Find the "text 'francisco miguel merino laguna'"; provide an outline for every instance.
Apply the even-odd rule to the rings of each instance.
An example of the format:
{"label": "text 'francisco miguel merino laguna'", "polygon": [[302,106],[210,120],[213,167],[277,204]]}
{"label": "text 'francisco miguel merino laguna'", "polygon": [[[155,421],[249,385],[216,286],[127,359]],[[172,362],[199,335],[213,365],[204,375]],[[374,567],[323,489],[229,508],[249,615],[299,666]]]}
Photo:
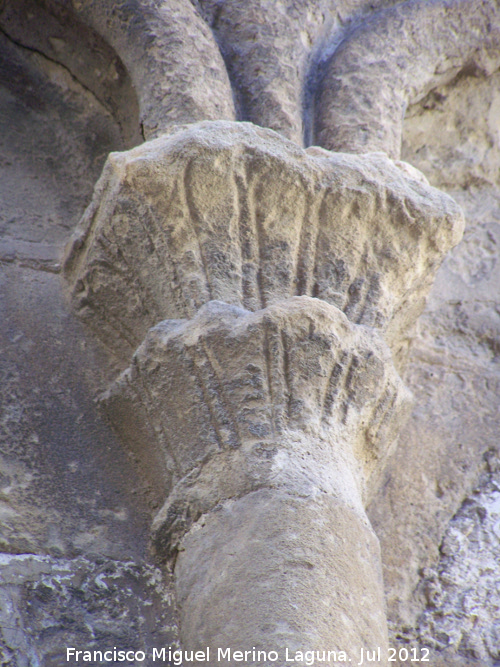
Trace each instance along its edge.
{"label": "text 'francisco miguel merino laguna'", "polygon": [[[192,651],[179,649],[171,647],[153,648],[149,657],[152,661],[165,662],[178,666],[191,662],[209,662],[214,659],[222,664],[229,662],[251,662],[266,664],[276,662],[284,658],[285,662],[313,665],[317,662],[329,663],[334,662],[351,662],[345,651],[291,651],[287,648],[283,657],[275,650],[268,651],[258,650],[254,647],[250,650],[234,650],[230,648],[219,648],[212,650],[208,647],[204,650]],[[75,663],[82,662],[143,662],[148,657],[144,651],[122,650],[116,648],[105,650],[80,650],[69,646],[66,650],[66,661]]]}

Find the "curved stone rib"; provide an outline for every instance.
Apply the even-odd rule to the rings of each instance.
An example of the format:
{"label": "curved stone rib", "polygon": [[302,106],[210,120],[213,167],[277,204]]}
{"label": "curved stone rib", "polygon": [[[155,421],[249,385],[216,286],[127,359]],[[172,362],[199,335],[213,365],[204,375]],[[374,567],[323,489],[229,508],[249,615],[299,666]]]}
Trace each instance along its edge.
{"label": "curved stone rib", "polygon": [[[192,648],[211,646],[268,646],[283,651],[285,647],[332,648],[385,645],[385,621],[377,542],[364,513],[363,502],[410,407],[410,397],[392,364],[390,351],[375,330],[351,324],[341,310],[311,297],[294,297],[254,313],[218,302],[209,302],[189,321],[164,321],[150,331],[127,369],[103,398],[107,414],[120,435],[157,473],[157,494],[169,494],[153,525],[157,552],[165,558],[179,551],[175,571],[183,644]],[[264,618],[268,618],[274,629],[265,628]]]}
{"label": "curved stone rib", "polygon": [[[241,118],[274,130],[299,144],[303,144],[302,95],[308,50],[306,44],[318,30],[317,24],[323,16],[319,6],[309,7],[307,2],[292,12],[282,4],[267,5],[264,10],[262,0],[248,0],[219,3],[212,0],[202,0],[201,5],[219,41],[241,110]],[[261,19],[265,10],[266,20]]]}
{"label": "curved stone rib", "polygon": [[53,3],[46,3],[35,0],[15,0],[0,4],[0,21],[1,31],[5,33],[18,44],[42,53],[51,60],[61,64],[84,86],[90,90],[104,107],[113,114],[120,127],[125,147],[130,147],[141,143],[142,139],[138,120],[139,112],[136,96],[130,77],[119,57],[100,35],[78,19],[67,3],[62,7],[55,7]]}
{"label": "curved stone rib", "polygon": [[71,5],[77,15],[101,35],[117,52],[130,74],[139,98],[141,122],[145,138],[151,139],[165,132],[172,124],[196,122],[201,120],[234,119],[235,115],[231,88],[223,60],[209,28],[197,13],[189,0],[134,0],[124,3],[117,3],[110,0],[71,0]]}
{"label": "curved stone rib", "polygon": [[365,156],[333,155],[317,149],[304,151],[273,132],[246,124],[217,122],[198,124],[125,153],[110,156],[92,202],[70,246],[64,269],[71,283],[76,308],[108,345],[127,361],[148,330],[160,320],[192,317],[203,304],[214,299],[255,311],[279,299],[301,294],[314,296],[339,307],[354,322],[381,328],[396,356],[406,332],[421,311],[427,291],[444,254],[461,236],[463,221],[459,207],[449,197],[414,178],[381,154]]}
{"label": "curved stone rib", "polygon": [[350,34],[333,55],[326,71],[318,97],[315,130],[315,142],[329,150],[359,153],[383,150],[393,159],[400,155],[403,119],[407,105],[419,101],[433,88],[449,81],[463,70],[491,73],[500,66],[500,11],[498,3],[493,0],[474,2],[467,0],[409,0],[391,8],[380,11]]}

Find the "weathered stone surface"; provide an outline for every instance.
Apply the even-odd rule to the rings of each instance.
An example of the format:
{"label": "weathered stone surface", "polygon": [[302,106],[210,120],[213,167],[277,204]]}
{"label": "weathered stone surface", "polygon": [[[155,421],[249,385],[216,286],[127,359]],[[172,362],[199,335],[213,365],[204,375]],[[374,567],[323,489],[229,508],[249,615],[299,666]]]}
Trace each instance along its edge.
{"label": "weathered stone surface", "polygon": [[312,116],[314,112],[315,94],[324,64],[352,25],[376,9],[395,4],[398,0],[336,0],[335,4],[327,0],[285,0],[278,2],[267,0],[191,0],[213,31],[221,50],[233,89],[238,120],[250,121],[260,126],[272,129],[300,145],[309,146],[312,142]]}
{"label": "weathered stone surface", "polygon": [[189,321],[164,321],[151,330],[127,370],[104,397],[106,411],[122,438],[151,465],[169,497],[152,524],[158,555],[171,557],[179,551],[174,572],[180,609],[183,644],[191,649],[212,646],[294,648],[360,649],[386,645],[385,617],[377,542],[364,513],[362,500],[382,467],[390,446],[409,410],[409,395],[391,363],[390,352],[373,330],[351,324],[338,308],[308,297],[294,297],[254,313],[212,301]]}
{"label": "weathered stone surface", "polygon": [[318,96],[314,142],[330,150],[360,153],[383,150],[396,160],[400,154],[403,118],[408,105],[419,101],[433,88],[449,81],[465,70],[492,74],[500,65],[500,17],[498,3],[494,0],[471,2],[467,0],[423,2],[408,0],[392,8],[382,9],[354,30],[334,53],[328,66]]}
{"label": "weathered stone surface", "polygon": [[460,239],[463,221],[455,202],[415,178],[412,172],[379,154],[360,157],[330,154],[317,149],[304,151],[271,132],[243,124],[209,123],[197,125],[123,154],[110,157],[91,204],[71,244],[66,261],[66,277],[71,281],[76,309],[113,350],[127,360],[150,326],[163,319],[191,317],[202,304],[214,298],[255,311],[278,299],[301,294],[314,296],[342,309],[352,321],[382,329],[397,358],[405,352],[407,334],[424,305],[425,296],[445,252]]}
{"label": "weathered stone surface", "polygon": [[[466,498],[471,496],[485,467],[484,454],[497,446],[500,421],[499,411],[500,381],[498,359],[500,324],[498,309],[500,222],[500,202],[498,190],[499,135],[498,77],[498,73],[490,77],[466,77],[437,89],[406,114],[403,157],[425,171],[432,183],[446,189],[462,206],[467,222],[463,241],[451,252],[439,271],[426,308],[420,320],[405,379],[415,396],[414,412],[399,441],[394,459],[388,463],[382,489],[369,509],[369,516],[380,539],[384,564],[384,576],[394,643],[400,635],[415,642],[419,632],[414,629],[425,605],[419,584],[423,570],[438,568],[440,546],[448,526]],[[447,650],[434,649],[433,665],[493,665],[494,658],[462,656],[452,646]],[[461,608],[451,609],[451,601],[469,595],[466,582],[460,594],[457,583],[446,610],[452,618],[460,618]],[[468,549],[462,552],[463,567],[467,569]],[[471,559],[471,574],[477,565]],[[478,630],[483,627],[480,613]]]}
{"label": "weathered stone surface", "polygon": [[212,301],[191,321],[166,321],[152,329],[134,356],[131,368],[123,373],[104,398],[107,413],[123,439],[146,460],[150,449],[159,486],[172,495],[155,520],[164,551],[169,551],[190,522],[225,499],[241,495],[261,486],[284,487],[302,495],[329,494],[362,512],[361,496],[366,496],[369,478],[378,473],[409,406],[409,396],[391,363],[390,352],[373,330],[352,325],[337,308],[308,297],[295,297],[254,313]]}
{"label": "weathered stone surface", "polygon": [[[486,207],[491,209],[490,217],[498,206],[488,204],[499,185],[500,139],[500,71],[488,76],[464,76],[449,84],[437,87],[420,102],[409,108],[405,118],[401,156],[427,175],[433,185],[450,193],[468,208],[469,229],[474,227],[473,218]],[[467,270],[477,265],[478,258]],[[487,201],[482,201],[486,195]]]}
{"label": "weathered stone surface", "polygon": [[[52,667],[75,662],[74,656],[68,661],[66,647],[92,651],[123,650],[144,651],[149,659],[141,664],[151,664],[152,648],[177,643],[176,628],[169,625],[172,614],[169,610],[173,605],[170,593],[159,570],[144,564],[106,559],[92,560],[83,557],[67,560],[32,554],[0,554],[0,659],[3,665],[26,667],[37,665]],[[91,664],[100,664],[98,659]]]}
{"label": "weathered stone surface", "polygon": [[[310,57],[317,39],[329,33],[337,17],[338,8],[330,8],[327,1],[271,3],[266,0],[243,0],[221,3],[216,0],[201,0],[200,5],[202,12],[218,39],[235,92],[240,118],[274,130],[302,146],[307,129],[304,117],[308,111],[304,108],[305,87]],[[266,15],[266,20],[262,21],[263,11]]]}
{"label": "weathered stone surface", "polygon": [[470,664],[494,665],[500,657],[500,586],[500,497],[498,452],[490,451],[488,458],[490,472],[471,496],[467,498],[448,526],[440,547],[440,557],[434,568],[425,568],[418,591],[425,600],[426,609],[419,619],[413,640],[433,648],[432,662],[437,665],[455,664],[460,666]]}
{"label": "weathered stone surface", "polygon": [[9,265],[2,267],[0,279],[0,347],[2,351],[0,380],[0,551],[11,553],[37,553],[69,558],[82,554],[115,559],[145,557],[151,509],[145,501],[143,482],[134,478],[135,469],[122,447],[100,415],[92,399],[91,380],[98,376],[103,357],[85,337],[79,322],[67,312],[59,276],[43,271]]}
{"label": "weathered stone surface", "polygon": [[72,0],[71,5],[73,11],[103,37],[116,50],[129,72],[139,99],[141,125],[145,139],[154,138],[166,131],[174,123],[221,119],[233,120],[235,116],[231,88],[223,60],[210,30],[198,14],[189,0],[170,0],[159,3],[152,0],[136,0],[119,4],[101,0]]}
{"label": "weathered stone surface", "polygon": [[290,0],[278,4],[264,0],[191,0],[177,0],[162,4],[140,1],[116,3],[54,0],[5,0],[0,15],[2,30],[18,43],[41,52],[50,59],[64,66],[106,106],[120,123],[127,146],[139,143],[141,128],[145,139],[158,136],[176,122],[222,119],[250,120],[258,125],[276,130],[301,145],[312,144],[311,116],[314,106],[314,98],[324,61],[331,55],[351,25],[377,8],[393,5],[397,0],[338,0],[334,6],[327,0]]}
{"label": "weathered stone surface", "polygon": [[[103,422],[92,401],[93,384],[106,364],[75,318],[68,312],[60,279],[61,252],[70,231],[83,212],[108,150],[124,147],[118,126],[103,106],[62,68],[42,56],[17,46],[0,34],[1,68],[0,115],[0,385],[0,551],[70,557],[82,553],[117,558],[133,558],[148,546],[143,524],[149,517],[140,482],[133,493],[122,484],[133,468],[109,428]],[[97,475],[92,462],[99,461]]]}
{"label": "weathered stone surface", "polygon": [[[148,530],[152,509],[145,486],[118,440],[100,416],[93,401],[93,391],[115,373],[66,305],[60,276],[61,252],[72,228],[83,213],[108,151],[126,148],[121,128],[104,104],[60,65],[41,54],[19,46],[0,33],[0,562],[0,664],[59,667],[66,641],[95,643],[119,641],[137,629],[139,642],[156,630],[163,641],[171,640],[166,628],[175,624],[175,611],[166,598],[169,580],[153,595],[147,568]],[[128,574],[115,578],[106,564]],[[93,580],[100,574],[109,588],[101,588]],[[9,578],[14,570],[19,576],[14,584]]]}
{"label": "weathered stone surface", "polygon": [[[382,656],[386,657],[387,636],[382,583],[379,568],[379,544],[365,518],[326,494],[311,496],[291,495],[280,489],[262,489],[241,497],[229,500],[193,526],[182,542],[175,569],[176,590],[180,613],[181,641],[186,646],[204,647],[211,646],[253,648],[278,651],[279,659],[273,663],[282,667],[293,663],[285,662],[286,647],[292,657],[297,650],[345,650],[354,665],[360,661],[361,647],[371,650],[380,646]],[[249,659],[244,664],[261,666],[266,661]],[[235,659],[223,664],[238,665]],[[302,659],[294,664],[306,665]]]}
{"label": "weathered stone surface", "polygon": [[110,114],[91,93],[73,79],[65,69],[41,55],[15,45],[0,32],[0,103],[2,111],[0,115],[0,165],[2,172],[0,183],[0,260],[10,262],[18,260],[29,262],[31,252],[34,266],[38,257],[52,265],[60,262],[61,248],[85,209],[108,152],[125,148],[119,127]]}
{"label": "weathered stone surface", "polygon": [[[0,25],[5,41],[11,40],[11,49],[17,47],[20,51],[31,55],[36,65],[40,66],[40,61],[50,63],[53,94],[45,94],[45,107],[54,106],[62,91],[54,91],[54,83],[66,84],[70,88],[80,87],[86,90],[88,97],[106,109],[119,126],[122,144],[128,148],[141,142],[138,101],[129,74],[117,54],[102,37],[79,19],[71,10],[68,3],[60,3],[56,1],[17,0],[13,2],[3,2],[0,7]],[[2,72],[3,84],[10,88],[15,87],[21,96],[31,96],[32,108],[39,108],[40,100],[36,104],[36,98],[40,96],[41,86],[26,81],[26,73],[19,67],[15,73],[5,65]],[[62,124],[59,120],[51,131],[62,131]],[[101,146],[104,154],[112,148]],[[5,45],[1,50],[4,59],[6,55]],[[84,132],[87,141],[91,133]],[[34,52],[39,55],[38,61],[33,56]]]}
{"label": "weathered stone surface", "polygon": [[[22,0],[14,3],[6,2],[0,17],[0,21],[8,35],[23,45],[40,51],[53,60],[64,65],[110,109],[124,127],[127,143],[137,143],[140,136],[149,139],[162,133],[173,123],[215,119],[235,119],[231,88],[224,63],[210,30],[188,0],[176,0],[160,3],[144,0],[118,3],[99,0],[41,0]],[[137,119],[136,93],[140,113]]]}
{"label": "weathered stone surface", "polygon": [[[234,91],[238,117],[270,126],[298,142],[311,143],[310,113],[329,114],[312,96],[329,60],[333,72],[359,47],[361,64],[331,108],[355,98],[362,89],[372,100],[371,120],[344,105],[340,121],[357,116],[343,135],[343,151],[360,150],[359,127],[371,141],[380,129],[375,115],[388,84],[396,89],[386,108],[398,122],[378,146],[389,151],[401,119],[401,84],[407,101],[428,95],[405,116],[403,158],[425,172],[434,186],[445,187],[462,205],[470,222],[464,240],[441,270],[417,334],[406,376],[418,402],[369,512],[382,545],[392,641],[433,642],[432,665],[492,667],[498,659],[495,630],[498,578],[493,523],[496,491],[489,487],[474,496],[486,451],[497,443],[499,428],[498,319],[499,126],[498,73],[489,76],[497,57],[498,10],[489,2],[447,3],[447,13],[458,20],[436,20],[423,31],[419,15],[433,16],[441,2],[407,3],[339,0],[334,7],[321,1],[203,0],[189,4],[169,2],[164,17],[152,3],[141,17],[141,2],[112,3],[6,0],[0,3],[1,40],[0,143],[2,342],[0,498],[3,549],[35,552],[69,560],[80,554],[86,558],[141,559],[149,514],[142,500],[143,488],[109,430],[103,427],[91,403],[87,380],[104,386],[113,371],[102,356],[96,357],[93,341],[68,317],[57,282],[60,247],[87,200],[106,153],[140,142],[138,109],[131,83],[136,82],[148,136],[178,123],[204,118],[233,118],[231,95],[215,42],[196,12],[205,17],[220,45]],[[299,591],[317,575],[333,600],[338,577],[321,579],[323,552],[330,572],[363,570],[354,553],[361,543],[374,545],[372,531],[360,527],[358,544],[346,531],[346,545],[335,564],[328,560],[337,544],[319,542],[311,527],[300,522],[301,536],[312,545],[306,557],[274,540],[267,498],[277,510],[276,523],[297,520],[299,503],[308,516],[333,517],[333,502],[286,493],[281,489],[261,488],[201,516],[184,537],[186,550],[178,552],[177,593],[182,598],[186,641],[212,622],[230,625],[233,614],[244,633],[243,612],[226,600],[202,619],[198,610],[207,608],[213,579],[222,590],[244,590],[243,577],[261,559],[278,591],[282,581]],[[273,261],[284,273],[276,280],[268,268],[265,300],[243,303],[237,289],[232,304],[254,310],[301,292],[281,288],[293,273],[293,252],[282,265],[279,244],[287,244],[287,214],[277,205],[284,227],[275,238],[267,235],[255,268]],[[276,186],[276,199],[266,195],[257,206],[264,220],[277,199],[301,209],[299,189],[275,167],[258,175]],[[401,56],[401,34],[410,35],[406,25],[378,37],[383,16],[413,16],[410,66],[400,76],[387,43]],[[60,607],[47,602],[39,622],[24,609],[24,639],[10,635],[8,640],[46,648],[47,635],[29,633],[58,619]],[[226,573],[204,561],[204,547],[237,537],[252,556],[250,564],[229,550],[218,553]],[[356,161],[374,182],[392,180],[394,165],[380,157]],[[254,539],[249,516],[266,518],[274,553],[266,553]],[[297,625],[297,636],[314,638],[312,615],[299,620],[284,601],[283,616]],[[375,582],[368,599],[378,614],[370,620],[362,608],[362,623],[380,628],[380,590]],[[374,224],[374,233],[362,232],[363,242],[381,265],[380,227]],[[136,331],[138,343],[149,326],[166,317],[192,317],[206,297],[187,314],[144,316],[144,330]],[[366,313],[352,309],[350,316],[372,324],[377,297],[368,292]],[[312,271],[309,285],[317,284],[328,301],[330,276]],[[342,247],[360,249],[344,232],[324,257]],[[451,61],[455,40],[440,41],[454,27],[462,40]],[[203,285],[204,270],[196,267],[193,292]],[[152,481],[157,471],[147,457],[142,463]],[[254,578],[256,587],[266,600],[265,577]],[[432,71],[435,55],[444,57],[443,70]],[[294,576],[297,561],[315,564]],[[31,559],[27,576],[42,576]],[[135,346],[123,346],[121,366]],[[163,501],[161,483],[151,503]],[[315,589],[310,596],[321,604],[325,598]],[[375,565],[375,548],[364,564]],[[472,66],[460,65],[468,52]],[[144,267],[150,261],[147,251],[141,256]],[[382,69],[369,60],[376,53]],[[367,579],[378,582],[377,568]],[[264,603],[258,613],[270,618]],[[175,25],[176,37],[164,38]],[[339,518],[353,510],[342,506]],[[352,209],[346,217],[363,217]],[[366,57],[366,44],[376,49]],[[359,602],[363,593],[353,584]]]}

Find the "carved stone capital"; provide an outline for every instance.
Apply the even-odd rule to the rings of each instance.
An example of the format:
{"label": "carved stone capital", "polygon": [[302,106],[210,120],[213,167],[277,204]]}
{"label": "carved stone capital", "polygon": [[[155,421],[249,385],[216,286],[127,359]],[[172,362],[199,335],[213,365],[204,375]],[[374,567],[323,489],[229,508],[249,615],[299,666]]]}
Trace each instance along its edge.
{"label": "carved stone capital", "polygon": [[[190,320],[168,320],[151,329],[126,370],[103,398],[107,414],[122,437],[155,474],[158,497],[168,496],[152,525],[156,552],[173,560],[184,646],[272,646],[282,651],[293,646],[328,647],[384,645],[386,640],[378,545],[364,511],[364,497],[380,469],[410,405],[410,397],[392,364],[390,350],[375,330],[352,324],[337,307],[304,295],[278,302],[254,313],[219,302],[209,302]],[[261,629],[268,623],[276,629]]]}
{"label": "carved stone capital", "polygon": [[110,155],[92,202],[70,246],[65,265],[77,311],[126,363],[149,329],[161,320],[192,317],[203,304],[217,299],[255,312],[275,301],[297,295],[314,296],[340,308],[352,321],[381,329],[398,361],[404,354],[407,333],[421,311],[435,273],[445,253],[461,238],[463,223],[461,211],[451,198],[429,186],[418,172],[392,162],[382,154],[359,156],[331,153],[318,149],[303,150],[275,133],[246,124],[215,122],[194,125],[124,153]]}
{"label": "carved stone capital", "polygon": [[219,302],[210,302],[191,320],[163,322],[151,329],[129,366],[104,397],[107,413],[124,440],[155,470],[158,492],[169,496],[155,521],[155,532],[162,551],[169,553],[192,523],[221,502],[263,487],[280,488],[303,497],[326,493],[363,515],[363,498],[380,469],[409,406],[409,395],[393,366],[389,349],[374,330],[352,324],[338,308],[309,297],[294,297],[253,313]]}

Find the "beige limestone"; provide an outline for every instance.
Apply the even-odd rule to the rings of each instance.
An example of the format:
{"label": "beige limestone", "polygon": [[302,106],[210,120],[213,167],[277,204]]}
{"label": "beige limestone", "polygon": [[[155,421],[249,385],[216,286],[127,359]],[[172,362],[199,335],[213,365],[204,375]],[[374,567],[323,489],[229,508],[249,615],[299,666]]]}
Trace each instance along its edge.
{"label": "beige limestone", "polygon": [[171,497],[156,519],[156,530],[162,529],[163,550],[175,548],[177,535],[202,513],[212,510],[221,500],[243,494],[262,486],[283,486],[303,495],[329,494],[361,512],[369,481],[383,466],[383,462],[409,407],[409,395],[392,365],[390,351],[373,330],[351,324],[337,308],[311,297],[297,297],[277,303],[254,314],[219,302],[209,302],[193,320],[162,322],[151,330],[128,368],[104,397],[107,412],[122,438],[146,459],[150,450],[164,492]]}
{"label": "beige limestone", "polygon": [[[386,647],[385,617],[377,542],[364,513],[363,500],[381,470],[390,447],[410,408],[410,397],[392,365],[390,351],[372,329],[354,325],[337,308],[311,297],[294,297],[253,313],[218,302],[210,302],[190,321],[164,321],[151,330],[130,365],[104,398],[107,414],[125,442],[145,460],[151,459],[168,498],[152,524],[158,556],[173,560],[183,644],[191,649],[222,646],[275,649],[285,657],[285,649],[333,649]],[[300,566],[300,551],[309,554],[306,565]]]}
{"label": "beige limestone", "polygon": [[[58,284],[59,250],[87,202],[106,154],[141,142],[140,114],[148,136],[191,120],[235,117],[271,127],[299,143],[311,144],[311,114],[324,123],[326,147],[335,132],[328,119],[333,108],[337,127],[348,117],[351,124],[342,135],[342,151],[367,151],[364,136],[375,149],[397,153],[404,106],[425,96],[405,114],[402,156],[426,174],[432,185],[446,189],[464,208],[468,223],[465,238],[442,267],[417,331],[406,375],[417,405],[379,484],[368,512],[380,542],[393,645],[432,646],[432,665],[490,667],[498,661],[496,497],[499,470],[491,465],[499,433],[498,325],[498,88],[497,55],[498,11],[492,2],[450,2],[445,3],[338,0],[334,5],[314,0],[166,2],[167,15],[139,2],[98,3],[51,0],[1,0],[0,124],[1,333],[0,498],[2,550],[35,554],[9,556],[20,577],[8,580],[11,563],[1,562],[9,600],[16,599],[16,631],[3,616],[0,640],[0,662],[51,664],[75,627],[97,648],[108,637],[122,641],[125,624],[109,624],[108,610],[130,613],[129,630],[140,617],[145,634],[158,631],[157,618],[121,602],[148,594],[147,576],[141,568],[120,582],[123,598],[113,586],[113,575],[100,576],[110,558],[141,560],[149,522],[138,475],[129,468],[124,450],[95,413],[87,380],[103,389],[112,373],[105,355],[96,355],[97,337],[82,330],[70,317]],[[262,493],[251,509],[266,512],[261,488],[208,514],[208,531],[197,521],[184,537],[186,549],[178,554],[178,582],[184,638],[202,632],[196,606],[210,611],[211,633],[221,631],[209,600],[214,569],[202,571],[204,547],[239,535],[248,547],[249,533],[235,525],[256,493]],[[326,582],[320,573],[323,554],[331,572],[337,565],[327,559],[336,546],[315,543],[306,575],[284,578],[290,589],[317,578],[334,592],[342,577]],[[371,621],[361,606],[362,591],[344,605],[352,611],[357,603],[365,627],[382,628],[375,545],[366,562],[374,575],[369,599],[375,611]],[[221,591],[244,586],[240,580],[253,564],[219,552],[228,568]],[[138,469],[157,487],[150,503],[163,502],[162,470],[138,451]],[[270,498],[284,525],[298,496],[276,493]],[[67,600],[89,593],[83,617],[61,613]],[[278,548],[275,560],[252,540],[253,558],[277,566],[287,558]],[[325,85],[333,71],[348,84],[334,100]],[[346,574],[365,571],[362,564],[338,554],[337,566]],[[309,515],[333,516],[328,507],[303,499]],[[336,505],[338,522],[356,522],[348,506]],[[346,53],[367,65],[348,77]],[[121,368],[128,363],[135,344],[118,349]],[[36,563],[46,552],[54,557],[44,575]],[[229,604],[219,610],[224,623],[239,610]],[[235,304],[253,311],[275,303],[268,293],[262,305]],[[395,163],[411,179],[423,178],[407,164]],[[309,615],[296,635],[311,636]],[[358,532],[373,546],[373,534],[367,526]],[[103,580],[118,597],[114,610]],[[208,591],[192,595],[198,580]],[[277,168],[267,178],[281,184]],[[390,163],[377,158],[380,173]],[[329,300],[327,275],[321,287]],[[297,522],[305,539],[310,528]],[[488,466],[487,486],[479,475]],[[172,622],[166,601],[164,622]],[[309,600],[324,600],[316,589]],[[374,67],[373,53],[384,55]],[[406,15],[403,25],[393,18]]]}
{"label": "beige limestone", "polygon": [[[12,41],[11,49],[17,47],[18,54],[37,54],[52,65],[52,80],[61,81],[61,72],[71,82],[66,86],[70,88],[78,84],[87,92],[87,96],[106,109],[118,126],[124,147],[136,145],[142,141],[140,129],[137,97],[128,71],[118,55],[104,39],[81,20],[70,9],[68,3],[45,3],[34,0],[17,0],[13,2],[0,3],[0,23],[4,37]],[[23,67],[14,75],[7,66],[3,76],[10,80],[6,87],[21,83],[26,74],[22,75]],[[33,101],[39,96],[40,84],[31,86],[25,81],[20,87],[32,91]],[[52,106],[62,91],[53,91],[44,108]],[[57,121],[55,130],[61,131],[61,123]],[[54,74],[59,68],[59,77]]]}
{"label": "beige limestone", "polygon": [[[100,377],[109,373],[106,357],[67,307],[60,273],[62,248],[88,203],[108,152],[128,147],[119,122],[110,109],[61,64],[6,37],[2,29],[0,37],[0,573],[0,664],[22,667],[58,665],[66,663],[65,646],[85,643],[91,649],[103,649],[105,644],[131,643],[134,647],[177,641],[174,598],[168,579],[152,565],[148,549],[148,533],[152,510],[145,486],[128,454],[100,415],[93,400],[96,386],[105,387]],[[85,31],[65,35],[83,63],[92,55],[102,64],[108,51],[88,48]],[[42,32],[47,26],[36,14],[34,23]],[[16,3],[0,3],[3,11]],[[49,36],[61,37],[61,32],[49,32]],[[36,32],[24,16],[32,35]]]}
{"label": "beige limestone", "polygon": [[[64,266],[79,313],[124,362],[152,324],[168,317],[148,333],[132,364],[105,396],[104,405],[113,425],[147,471],[158,503],[167,497],[152,526],[157,553],[173,563],[184,536],[225,502],[268,487],[313,500],[319,492],[333,498],[348,514],[355,510],[368,528],[363,505],[373,493],[392,441],[406,414],[408,399],[396,373],[390,381],[382,379],[392,365],[389,349],[382,353],[374,328],[381,330],[401,364],[408,334],[419,313],[443,255],[460,237],[463,221],[456,204],[428,186],[420,174],[404,163],[394,163],[381,154],[358,157],[330,154],[320,149],[301,150],[275,133],[246,125],[218,122],[187,127],[125,154],[111,156],[86,215],[69,246]],[[196,573],[175,568],[184,646],[200,646],[211,635],[228,639],[234,646],[266,639],[249,623],[252,604],[282,617],[295,583],[292,575],[280,595],[274,588],[266,598],[249,591],[246,609],[229,632],[225,616],[198,587],[187,583]],[[317,632],[320,643],[361,647],[370,624],[361,622],[356,634],[340,625]],[[338,583],[338,615],[352,618],[357,599],[362,606],[362,589],[352,590],[333,565],[330,574]],[[351,339],[349,320],[369,326],[364,352],[341,348]],[[331,342],[314,331],[326,317],[326,331],[333,332],[340,317],[338,362],[331,361]],[[374,641],[385,647],[380,621],[384,614],[381,596],[373,591],[371,605],[377,620]],[[245,557],[211,597],[226,596],[245,566]],[[300,603],[304,617],[317,614],[318,603],[312,591]],[[199,544],[185,539],[195,549],[178,562],[198,563]],[[200,607],[204,625],[191,624],[189,610]],[[299,643],[308,637],[308,621],[296,629]],[[380,562],[373,551],[370,566],[376,578]],[[222,545],[225,529],[212,526]],[[266,562],[254,565],[265,578]],[[280,507],[280,494],[271,496]],[[302,543],[312,539],[304,532]]]}
{"label": "beige limestone", "polygon": [[179,639],[171,624],[173,599],[168,583],[158,568],[142,563],[80,556],[71,558],[28,553],[15,554],[1,553],[0,559],[0,656],[4,664],[18,667],[49,666],[76,663],[75,654],[68,660],[67,647],[91,650],[113,650],[113,645],[122,650],[145,651],[150,657],[154,646],[174,644]]}
{"label": "beige limestone", "polygon": [[327,153],[318,149],[305,151],[272,132],[249,125],[218,122],[192,126],[123,154],[111,154],[90,206],[69,247],[65,265],[77,311],[116,353],[127,361],[149,328],[162,319],[192,317],[203,303],[215,298],[253,311],[284,297],[304,294],[319,298],[342,309],[352,321],[382,329],[398,361],[405,355],[408,333],[421,310],[434,273],[448,249],[459,241],[463,224],[461,212],[452,200],[426,184],[416,173],[378,153],[361,157]]}
{"label": "beige limestone", "polygon": [[417,593],[425,600],[425,608],[419,619],[413,636],[415,642],[424,642],[435,650],[433,658],[436,664],[449,664],[453,659],[459,667],[473,660],[487,664],[497,659],[500,638],[499,633],[498,607],[499,603],[498,574],[500,563],[498,544],[500,529],[500,490],[497,482],[499,469],[498,452],[492,450],[488,454],[488,470],[473,493],[463,504],[448,525],[441,544],[439,559],[433,568],[424,568]]}
{"label": "beige limestone", "polygon": [[[306,497],[289,494],[279,489],[262,489],[241,497],[229,500],[193,527],[183,540],[176,564],[176,591],[180,609],[181,641],[187,646],[275,650],[278,654],[277,666],[293,664],[285,661],[287,647],[292,658],[296,651],[344,651],[355,665],[360,661],[361,648],[372,650],[380,647],[385,663],[387,638],[382,582],[379,569],[379,544],[366,519],[329,496],[322,494]],[[250,655],[247,665],[267,663],[252,660]],[[231,660],[220,664],[237,665],[237,661]],[[294,664],[304,665],[303,659]]]}
{"label": "beige limestone", "polygon": [[118,9],[113,2],[85,0],[39,2],[35,0],[20,0],[1,7],[0,21],[10,38],[28,48],[37,50],[70,70],[119,120],[127,144],[135,144],[159,135],[174,123],[223,118],[234,119],[235,115],[230,84],[222,58],[209,29],[188,0],[178,0],[168,3],[145,2],[124,4]]}
{"label": "beige limestone", "polygon": [[431,0],[427,2],[409,0],[381,10],[349,33],[337,50],[333,53],[318,91],[314,141],[329,150],[359,153],[383,150],[391,157],[399,158],[401,147],[403,118],[408,105],[419,101],[432,89],[451,80],[464,71],[491,74],[500,66],[500,28],[498,3],[494,0],[475,2],[468,0]]}
{"label": "beige limestone", "polygon": [[[498,538],[490,526],[495,525],[495,510],[487,496],[494,499],[494,485],[499,483],[498,468],[489,464],[495,457],[500,426],[499,402],[500,384],[498,358],[499,324],[498,307],[500,220],[498,130],[500,126],[497,73],[489,77],[470,75],[438,88],[407,112],[404,125],[403,157],[426,173],[431,183],[453,195],[463,208],[466,219],[464,238],[443,263],[418,326],[405,378],[415,397],[414,413],[400,436],[394,459],[388,462],[381,489],[368,512],[381,544],[392,641],[431,642],[432,665],[494,665],[499,648],[493,609],[497,603],[495,589]],[[438,583],[443,593],[432,602],[432,596],[422,592]],[[444,542],[457,544],[457,550],[445,556]],[[459,533],[460,541],[449,541],[445,536]],[[445,583],[450,568],[454,575],[449,587]]]}
{"label": "beige limestone", "polygon": [[117,9],[113,1],[93,0],[72,0],[71,7],[77,16],[102,36],[116,51],[128,70],[138,96],[140,111],[140,122],[144,138],[151,139],[163,133],[173,123],[198,121],[208,119],[234,119],[235,115],[230,83],[222,58],[209,28],[197,13],[190,0],[172,0],[159,3],[152,0],[141,0],[140,4],[126,2]]}
{"label": "beige limestone", "polygon": [[223,2],[219,0],[192,0],[212,30],[219,46],[232,84],[238,120],[249,121],[274,130],[298,144],[307,146],[314,143],[312,134],[315,103],[315,95],[325,63],[351,28],[375,9],[396,4],[396,0],[327,0],[234,0]]}

